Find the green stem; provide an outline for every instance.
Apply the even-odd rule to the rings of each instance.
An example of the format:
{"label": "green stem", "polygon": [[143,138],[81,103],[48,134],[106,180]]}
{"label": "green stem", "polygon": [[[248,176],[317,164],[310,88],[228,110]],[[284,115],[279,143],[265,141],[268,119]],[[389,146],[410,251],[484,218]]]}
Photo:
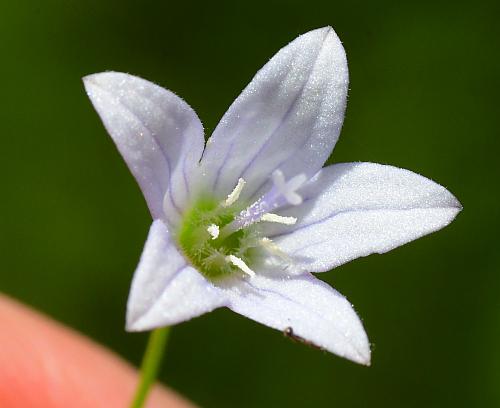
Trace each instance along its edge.
{"label": "green stem", "polygon": [[160,364],[168,338],[170,327],[164,327],[152,331],[150,335],[141,365],[139,384],[138,384],[133,401],[129,408],[142,408],[146,400],[149,391],[156,379]]}

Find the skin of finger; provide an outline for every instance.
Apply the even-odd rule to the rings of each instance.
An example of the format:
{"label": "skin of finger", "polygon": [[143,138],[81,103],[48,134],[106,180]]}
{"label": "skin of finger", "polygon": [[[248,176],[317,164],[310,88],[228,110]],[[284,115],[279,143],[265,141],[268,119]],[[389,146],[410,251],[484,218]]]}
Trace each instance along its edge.
{"label": "skin of finger", "polygon": [[[4,295],[0,295],[0,373],[0,407],[5,408],[102,408],[125,408],[130,404],[138,379],[136,370],[115,354],[73,330],[68,328]],[[193,408],[194,406],[163,386],[156,386],[149,398],[146,407],[151,408]]]}

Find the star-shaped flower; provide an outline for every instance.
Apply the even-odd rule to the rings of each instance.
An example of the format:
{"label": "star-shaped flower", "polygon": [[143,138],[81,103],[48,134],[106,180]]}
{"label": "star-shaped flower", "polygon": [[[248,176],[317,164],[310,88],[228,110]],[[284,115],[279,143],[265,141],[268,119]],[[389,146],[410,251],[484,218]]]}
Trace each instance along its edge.
{"label": "star-shaped flower", "polygon": [[238,313],[358,363],[370,364],[370,347],[362,323],[346,298],[310,273],[327,271],[351,260],[374,253],[383,253],[446,226],[462,208],[456,198],[443,187],[415,173],[394,167],[370,163],[345,163],[322,167],[335,145],[343,122],[348,84],[348,70],[344,49],[332,28],[327,27],[304,34],[282,49],[260,70],[223,117],[204,147],[203,127],[194,111],[175,94],[143,79],[123,73],[109,72],[84,77],[85,87],[92,102],[142,190],[154,220],[132,283],[127,312],[127,330],[138,331],[175,324],[221,307],[227,307]]}

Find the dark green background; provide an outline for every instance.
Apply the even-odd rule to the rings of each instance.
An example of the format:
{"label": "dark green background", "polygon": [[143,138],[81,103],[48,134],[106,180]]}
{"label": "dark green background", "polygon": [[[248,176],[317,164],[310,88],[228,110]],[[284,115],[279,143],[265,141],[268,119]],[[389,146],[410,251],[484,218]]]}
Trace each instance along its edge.
{"label": "dark green background", "polygon": [[230,1],[223,2],[117,1],[3,1],[0,6],[1,156],[0,242],[1,260],[0,290],[18,298],[98,340],[136,364],[140,359],[146,338],[144,334],[128,334],[123,331],[125,307],[130,281],[151,221],[140,192],[87,99],[80,80],[83,75],[106,70],[126,71],[150,79],[178,93],[197,111],[210,135],[221,115],[261,65],[281,47],[301,33],[331,24],[344,42],[350,66],[351,88],[345,125],[333,161],[369,161],[392,164],[422,173],[448,187],[465,206],[455,223],[444,230],[386,254],[357,260],[321,276],[354,302],[373,344],[373,365],[369,369],[289,341],[279,333],[222,309],[174,328],[162,379],[203,407],[500,407],[500,312],[498,148],[499,38],[499,8],[494,2],[418,1]]}

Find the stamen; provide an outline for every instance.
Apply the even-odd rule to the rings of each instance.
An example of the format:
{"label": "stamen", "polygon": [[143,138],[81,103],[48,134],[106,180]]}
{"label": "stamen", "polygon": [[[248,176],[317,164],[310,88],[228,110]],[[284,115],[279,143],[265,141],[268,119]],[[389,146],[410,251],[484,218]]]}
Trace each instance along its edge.
{"label": "stamen", "polygon": [[227,255],[225,259],[232,264],[237,267],[243,272],[251,277],[255,277],[255,272],[248,267],[244,261],[240,258],[233,255]]}
{"label": "stamen", "polygon": [[273,222],[282,224],[287,225],[293,225],[297,222],[297,218],[293,217],[286,217],[271,213],[266,213],[261,217],[261,221]]}
{"label": "stamen", "polygon": [[[293,217],[283,217],[270,212],[289,205],[300,205],[303,201],[302,197],[296,192],[304,183],[307,179],[306,174],[299,174],[286,181],[283,172],[279,169],[272,172],[272,179],[274,186],[265,194],[251,205],[237,215],[233,221],[223,227],[220,232],[220,237],[224,238],[234,233],[239,230],[261,221],[266,221],[280,223],[286,225],[292,225],[296,223],[297,219]],[[233,191],[221,205],[225,207],[232,205],[238,198],[245,183],[246,182],[240,178],[237,185]]]}
{"label": "stamen", "polygon": [[228,207],[235,203],[238,199],[243,188],[245,184],[246,183],[244,179],[240,178],[239,178],[238,182],[235,188],[234,189],[228,196],[222,205],[224,207]]}
{"label": "stamen", "polygon": [[270,239],[266,237],[265,237],[260,240],[260,244],[267,250],[274,255],[279,257],[287,261],[290,261],[291,259],[279,246]]}
{"label": "stamen", "polygon": [[219,235],[219,226],[215,224],[211,224],[207,229],[208,233],[211,235],[212,239],[213,240],[217,239]]}

